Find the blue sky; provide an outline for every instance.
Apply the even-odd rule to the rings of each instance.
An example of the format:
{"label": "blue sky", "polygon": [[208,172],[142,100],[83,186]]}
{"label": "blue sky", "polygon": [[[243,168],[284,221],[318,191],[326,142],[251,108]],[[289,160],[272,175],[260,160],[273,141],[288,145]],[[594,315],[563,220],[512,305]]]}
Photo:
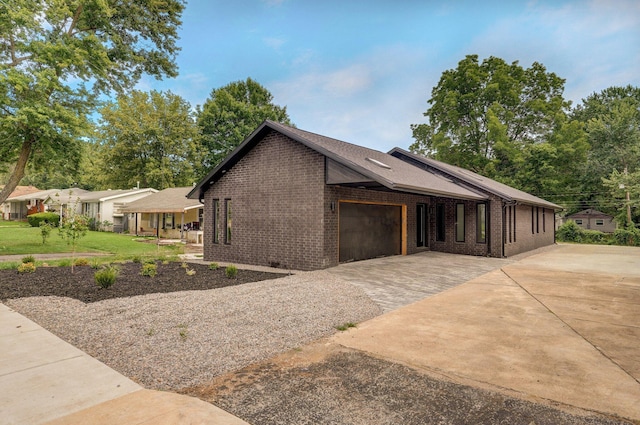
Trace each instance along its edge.
{"label": "blue sky", "polygon": [[286,107],[291,119],[299,128],[384,151],[396,146],[407,148],[412,142],[410,124],[423,122],[428,100],[443,71],[454,68],[468,54],[477,54],[482,59],[494,56],[529,67],[535,60],[566,80],[564,96],[575,104],[590,94],[614,85],[640,85],[640,2],[636,0],[552,1],[485,1],[375,0],[364,1],[334,0],[189,0],[184,14],[179,44],[182,49],[177,58],[180,75],[175,79],[159,81],[146,77],[137,87],[143,90],[169,90],[182,96],[194,106],[202,104],[214,88],[251,77],[267,88],[274,96],[274,103]]}

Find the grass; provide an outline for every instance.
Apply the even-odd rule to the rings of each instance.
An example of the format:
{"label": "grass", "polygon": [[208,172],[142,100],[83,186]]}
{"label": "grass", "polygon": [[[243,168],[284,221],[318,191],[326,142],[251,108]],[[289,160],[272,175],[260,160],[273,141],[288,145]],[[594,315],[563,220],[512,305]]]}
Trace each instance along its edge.
{"label": "grass", "polygon": [[351,322],[347,322],[347,323],[334,327],[338,330],[341,331],[345,331],[350,328],[355,328],[356,326],[356,324]]}
{"label": "grass", "polygon": [[22,227],[30,227],[30,226],[27,222],[15,221],[9,221],[1,219],[0,220],[0,228],[7,227],[13,228]]}
{"label": "grass", "polygon": [[[139,242],[142,238],[126,235],[107,232],[99,232],[89,231],[85,236],[78,240],[76,252],[99,253],[110,255],[110,261],[129,258],[136,256],[145,257],[171,256],[181,253],[183,247],[168,245],[159,247],[155,244]],[[5,225],[6,221],[0,221],[0,248],[0,255],[18,255],[64,253],[72,254],[72,246],[67,244],[55,231],[43,246],[39,228],[25,227],[21,226],[18,228]]]}

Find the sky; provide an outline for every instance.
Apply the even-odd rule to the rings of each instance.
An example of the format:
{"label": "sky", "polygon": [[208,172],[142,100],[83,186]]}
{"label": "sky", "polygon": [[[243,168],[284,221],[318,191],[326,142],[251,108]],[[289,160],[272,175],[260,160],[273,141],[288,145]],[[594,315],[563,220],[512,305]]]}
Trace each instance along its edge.
{"label": "sky", "polygon": [[413,142],[410,125],[427,122],[423,114],[429,107],[427,101],[444,71],[455,68],[466,55],[478,54],[480,61],[492,55],[528,68],[535,61],[566,80],[564,97],[576,104],[591,94],[611,86],[640,85],[640,0],[477,1],[381,0],[188,0],[178,43],[181,49],[177,57],[180,75],[174,79],[156,80],[148,76],[137,85],[140,90],[170,90],[186,99],[193,107],[203,104],[212,90],[249,77],[257,81],[273,94],[273,103],[286,107],[291,120],[298,128],[386,152],[396,146],[407,149]]}

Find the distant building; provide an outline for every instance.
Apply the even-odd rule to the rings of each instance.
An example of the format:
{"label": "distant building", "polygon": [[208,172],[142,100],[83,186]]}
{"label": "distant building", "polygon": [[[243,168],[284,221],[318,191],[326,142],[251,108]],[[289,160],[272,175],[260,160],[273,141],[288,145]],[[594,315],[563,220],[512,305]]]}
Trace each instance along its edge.
{"label": "distant building", "polygon": [[616,224],[613,216],[609,215],[597,210],[590,208],[565,217],[565,222],[572,220],[580,227],[587,230],[596,230],[607,233],[613,233],[616,229]]}

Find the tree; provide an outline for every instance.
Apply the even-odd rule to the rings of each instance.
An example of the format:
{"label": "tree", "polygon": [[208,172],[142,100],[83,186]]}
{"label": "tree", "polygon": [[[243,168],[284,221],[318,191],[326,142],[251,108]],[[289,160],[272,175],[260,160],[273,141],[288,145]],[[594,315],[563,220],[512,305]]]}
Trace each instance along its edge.
{"label": "tree", "polygon": [[98,96],[113,91],[121,92],[132,87],[144,73],[159,77],[177,75],[174,55],[178,50],[175,43],[184,5],[184,0],[147,1],[143,0],[66,0],[62,1],[6,0],[0,3],[0,140],[0,166],[11,173],[6,185],[0,193],[0,203],[4,201],[21,181],[28,163],[37,164],[54,163],[59,160],[77,157],[81,138],[87,135],[90,127],[88,117],[97,103]]}
{"label": "tree", "polygon": [[478,55],[469,55],[459,63],[457,68],[444,71],[428,102],[432,106],[423,114],[429,119],[427,124],[415,124],[411,126],[415,143],[411,145],[410,150],[489,176],[514,176],[525,160],[523,154],[526,147],[548,140],[553,131],[560,127],[570,103],[563,99],[564,80],[546,70],[542,64],[534,62],[530,68],[524,69],[516,62],[509,64],[500,58],[490,57],[479,64]]}
{"label": "tree", "polygon": [[63,200],[58,199],[58,203],[61,205],[66,205],[63,211],[59,227],[59,235],[62,239],[66,240],[67,244],[72,246],[72,253],[71,272],[74,273],[74,266],[76,249],[79,239],[85,236],[88,230],[89,220],[88,216],[78,213],[80,200],[78,197],[73,201],[71,200],[72,192],[69,192],[69,201],[65,204]]}
{"label": "tree", "polygon": [[254,80],[248,77],[246,81],[237,81],[212,91],[209,97],[198,111],[197,123],[201,130],[203,144],[206,154],[204,165],[206,169],[212,168],[223,159],[248,136],[266,119],[289,125],[291,124],[285,108],[272,103],[273,97],[269,91]]}
{"label": "tree", "polygon": [[588,158],[582,174],[582,195],[580,200],[583,205],[599,204],[604,211],[615,211],[621,206],[614,201],[610,202],[617,197],[605,183],[604,179],[615,180],[614,172],[631,175],[640,169],[640,88],[629,86],[624,87],[610,87],[599,93],[595,93],[583,100],[582,104],[577,106],[573,112],[573,117],[581,122],[586,133],[591,147],[588,154]]}
{"label": "tree", "polygon": [[199,142],[199,135],[190,104],[179,96],[171,93],[134,91],[129,95],[119,95],[116,102],[110,103],[101,109],[101,117],[98,141],[102,153],[100,158],[104,177],[101,184],[120,188],[133,187],[139,183],[145,187],[164,188],[190,185],[198,179],[197,164],[201,164],[202,148]]}

